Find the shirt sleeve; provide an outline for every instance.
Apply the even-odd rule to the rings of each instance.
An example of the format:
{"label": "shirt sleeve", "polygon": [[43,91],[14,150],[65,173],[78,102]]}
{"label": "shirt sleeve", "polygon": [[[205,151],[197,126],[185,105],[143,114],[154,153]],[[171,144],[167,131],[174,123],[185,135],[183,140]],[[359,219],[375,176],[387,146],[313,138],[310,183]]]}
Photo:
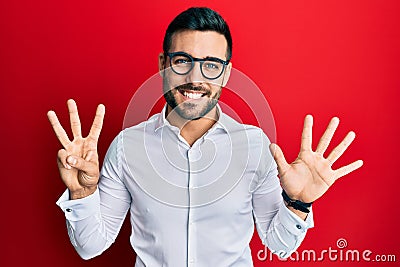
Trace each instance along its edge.
{"label": "shirt sleeve", "polygon": [[73,200],[69,200],[69,193],[67,189],[57,202],[57,204],[65,214],[68,233],[71,242],[78,253],[83,259],[89,259],[101,254],[104,251],[114,242],[117,236],[125,218],[131,202],[131,198],[129,192],[122,181],[121,152],[122,154],[121,134],[114,139],[107,152],[102,169],[97,190],[91,195],[81,199]]}
{"label": "shirt sleeve", "polygon": [[[307,230],[314,226],[312,210],[308,215],[305,221],[304,221],[294,213],[287,208],[283,201],[281,194],[282,190],[278,176],[276,164],[273,159],[271,153],[267,149],[266,155],[263,159],[270,166],[263,176],[258,187],[252,194],[253,213],[255,220],[257,232],[262,242],[271,252],[276,254],[282,258],[286,258],[298,248],[305,237]],[[266,143],[268,148],[269,140]]]}

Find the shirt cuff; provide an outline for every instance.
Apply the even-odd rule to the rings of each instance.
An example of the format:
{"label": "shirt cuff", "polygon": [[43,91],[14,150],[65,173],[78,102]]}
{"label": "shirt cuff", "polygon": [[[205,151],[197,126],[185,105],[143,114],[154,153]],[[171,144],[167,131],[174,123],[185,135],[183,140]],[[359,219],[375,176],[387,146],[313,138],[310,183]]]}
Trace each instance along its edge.
{"label": "shirt cuff", "polygon": [[67,189],[58,200],[56,203],[63,211],[67,220],[70,221],[79,221],[87,218],[99,212],[100,212],[100,199],[98,187],[94,193],[84,198],[73,200],[69,200],[69,190]]}
{"label": "shirt cuff", "polygon": [[305,221],[303,220],[294,213],[288,209],[284,203],[283,202],[278,212],[278,216],[282,224],[288,231],[294,235],[299,235],[304,234],[307,230],[308,229],[314,227],[314,224],[312,208],[310,208],[310,214],[309,212]]}

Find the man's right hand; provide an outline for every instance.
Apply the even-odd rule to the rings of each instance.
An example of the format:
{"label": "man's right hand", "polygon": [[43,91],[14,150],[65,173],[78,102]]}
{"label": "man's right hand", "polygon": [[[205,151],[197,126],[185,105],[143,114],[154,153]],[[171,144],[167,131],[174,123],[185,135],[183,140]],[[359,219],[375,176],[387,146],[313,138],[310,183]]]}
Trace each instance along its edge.
{"label": "man's right hand", "polygon": [[80,121],[76,104],[74,100],[70,99],[67,103],[69,111],[71,127],[73,135],[73,140],[71,141],[64,129],[61,125],[54,111],[49,111],[47,115],[57,137],[64,148],[59,150],[57,160],[62,180],[66,185],[70,193],[70,199],[76,199],[83,198],[90,195],[95,192],[99,178],[99,165],[97,149],[98,140],[102,127],[105,112],[105,108],[103,104],[98,105],[93,123],[88,136],[84,138],[82,137]]}

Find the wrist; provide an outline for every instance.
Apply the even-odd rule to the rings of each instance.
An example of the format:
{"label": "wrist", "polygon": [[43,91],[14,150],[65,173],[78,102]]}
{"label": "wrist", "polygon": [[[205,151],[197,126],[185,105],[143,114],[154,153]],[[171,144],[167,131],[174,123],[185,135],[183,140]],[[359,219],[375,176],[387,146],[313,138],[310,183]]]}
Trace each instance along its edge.
{"label": "wrist", "polygon": [[300,218],[300,219],[305,220],[306,220],[306,219],[308,215],[309,214],[295,209],[291,206],[290,207],[286,201],[284,201],[284,203],[287,209],[289,210]]}
{"label": "wrist", "polygon": [[296,210],[306,214],[310,212],[310,208],[312,204],[312,202],[310,203],[305,203],[301,201],[293,199],[291,199],[285,191],[286,190],[282,190],[282,196],[285,202],[287,207],[290,207]]}
{"label": "wrist", "polygon": [[81,189],[77,190],[69,190],[70,201],[71,200],[81,199],[93,194],[96,190],[97,189],[97,185],[95,186],[89,187],[85,187]]}

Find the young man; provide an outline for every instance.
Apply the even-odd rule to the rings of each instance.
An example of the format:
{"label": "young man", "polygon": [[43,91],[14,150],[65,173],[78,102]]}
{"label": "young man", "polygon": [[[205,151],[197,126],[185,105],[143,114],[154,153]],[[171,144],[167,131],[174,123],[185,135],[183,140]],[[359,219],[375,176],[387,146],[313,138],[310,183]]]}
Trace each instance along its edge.
{"label": "young man", "polygon": [[74,138],[71,142],[60,124],[54,112],[50,111],[48,117],[63,147],[58,154],[58,164],[62,179],[68,188],[57,203],[65,213],[70,240],[82,258],[88,259],[100,254],[113,243],[129,210],[132,228],[131,243],[137,255],[136,266],[253,266],[249,245],[255,223],[262,242],[281,257],[286,257],[296,250],[304,238],[308,228],[313,226],[311,203],[323,195],[336,179],[360,167],[362,162],[358,161],[334,171],[330,166],[339,158],[355,137],[352,131],[325,159],[323,155],[338,125],[338,119],[333,117],[315,152],[311,150],[312,116],[307,116],[305,120],[299,157],[291,164],[287,163],[279,146],[270,143],[265,134],[257,127],[240,124],[222,112],[218,104],[222,88],[228,81],[231,69],[232,40],[228,26],[219,14],[208,8],[190,8],[177,16],[170,24],[165,34],[163,52],[159,56],[159,68],[163,81],[163,90],[166,103],[163,111],[140,124],[124,130],[115,138],[108,151],[100,174],[97,150],[97,142],[101,129],[105,110],[103,105],[99,105],[90,133],[87,138],[82,138],[77,106],[73,100],[68,101],[72,130]]}

